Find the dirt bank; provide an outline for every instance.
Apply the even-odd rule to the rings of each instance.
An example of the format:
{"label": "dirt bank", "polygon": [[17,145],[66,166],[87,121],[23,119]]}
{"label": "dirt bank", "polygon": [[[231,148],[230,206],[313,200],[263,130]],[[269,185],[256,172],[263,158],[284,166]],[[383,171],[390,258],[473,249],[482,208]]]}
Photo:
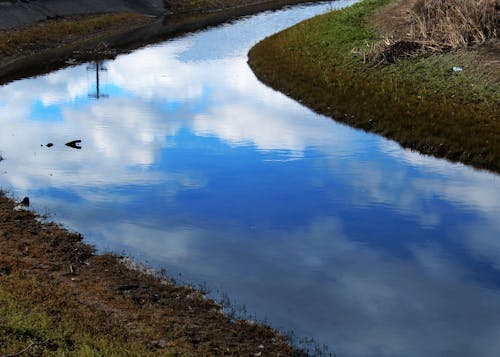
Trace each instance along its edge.
{"label": "dirt bank", "polygon": [[77,15],[88,15],[102,13],[134,13],[155,16],[162,16],[168,11],[163,0],[60,0],[0,0],[0,30],[9,30],[24,27],[48,20]]}
{"label": "dirt bank", "polygon": [[[208,0],[199,2],[170,2],[167,7],[174,9],[176,13],[169,13],[165,16],[156,17],[146,16],[140,13],[130,14],[81,15],[46,21],[42,23],[14,30],[0,32],[0,84],[4,84],[16,79],[47,73],[65,66],[96,59],[113,59],[117,54],[130,51],[149,44],[165,40],[183,33],[194,31],[213,26],[244,16],[264,11],[278,9],[284,6],[306,2],[302,0],[272,0],[268,1],[224,0],[217,2]],[[45,33],[54,35],[39,39],[40,27]],[[85,25],[100,22],[99,26]],[[206,5],[211,11],[202,10]],[[15,42],[11,41],[14,37],[20,40]],[[3,16],[0,11],[0,23]]]}
{"label": "dirt bank", "polygon": [[[397,58],[392,65],[379,65],[366,61],[368,52],[384,37],[396,33],[406,33],[407,14],[404,10],[411,6],[412,0],[365,0],[349,8],[327,14],[304,22],[260,42],[249,52],[249,63],[260,80],[296,99],[318,112],[367,131],[374,132],[398,141],[402,146],[417,150],[423,153],[458,161],[478,167],[500,172],[500,99],[499,82],[500,65],[497,39],[468,48]],[[409,50],[403,49],[399,54],[405,54]]]}
{"label": "dirt bank", "polygon": [[[129,268],[120,257],[109,255],[95,255],[91,247],[83,243],[80,235],[69,232],[54,224],[41,224],[36,215],[28,211],[15,209],[15,203],[0,193],[0,299],[3,306],[11,305],[7,312],[0,309],[0,355],[19,351],[31,344],[31,356],[40,352],[80,356],[85,350],[87,355],[180,355],[289,356],[296,352],[286,342],[284,337],[268,327],[241,320],[233,321],[221,312],[221,306],[203,296],[200,292]],[[33,314],[44,321],[42,325],[32,321]]]}

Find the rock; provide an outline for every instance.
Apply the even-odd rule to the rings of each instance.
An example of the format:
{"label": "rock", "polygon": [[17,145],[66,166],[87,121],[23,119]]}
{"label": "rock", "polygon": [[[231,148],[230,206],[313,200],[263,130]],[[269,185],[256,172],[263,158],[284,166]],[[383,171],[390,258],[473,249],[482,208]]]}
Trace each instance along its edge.
{"label": "rock", "polygon": [[132,284],[127,284],[119,286],[118,289],[120,291],[125,291],[136,290],[140,287],[138,286],[140,285],[131,283]]}
{"label": "rock", "polygon": [[71,141],[65,144],[66,146],[76,149],[81,149],[80,143],[81,145],[81,140],[74,140],[72,141]]}

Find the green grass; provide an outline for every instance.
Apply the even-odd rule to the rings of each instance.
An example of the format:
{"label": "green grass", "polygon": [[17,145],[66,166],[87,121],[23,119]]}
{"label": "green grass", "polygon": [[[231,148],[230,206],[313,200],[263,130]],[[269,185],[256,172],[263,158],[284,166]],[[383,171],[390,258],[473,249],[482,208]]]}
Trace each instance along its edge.
{"label": "green grass", "polygon": [[[498,74],[476,65],[479,59],[477,52],[465,51],[432,56],[423,56],[400,61],[390,66],[375,66],[364,61],[363,54],[381,37],[369,24],[371,16],[393,0],[365,0],[348,8],[326,14],[304,22],[271,37],[256,45],[249,53],[249,63],[257,75],[262,81],[300,101],[317,111],[354,126],[383,135],[398,141],[404,146],[419,150],[424,153],[467,163],[500,172],[500,127],[498,109],[500,98]],[[453,73],[452,66],[463,66],[463,73]]]}
{"label": "green grass", "polygon": [[17,303],[15,299],[0,288],[0,355],[10,355],[26,350],[24,355],[37,356],[136,356],[147,356],[153,354],[139,345],[116,343],[106,336],[91,336],[78,331],[76,326],[71,327],[63,322],[54,322],[43,312],[22,307]]}

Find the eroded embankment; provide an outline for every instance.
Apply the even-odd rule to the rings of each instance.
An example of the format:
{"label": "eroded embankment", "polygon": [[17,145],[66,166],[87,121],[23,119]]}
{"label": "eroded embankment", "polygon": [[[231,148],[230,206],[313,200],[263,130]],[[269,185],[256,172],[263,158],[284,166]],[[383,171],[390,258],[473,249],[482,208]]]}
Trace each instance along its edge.
{"label": "eroded embankment", "polygon": [[410,56],[391,65],[376,65],[366,62],[366,51],[383,36],[374,27],[373,15],[383,13],[384,6],[395,2],[391,0],[366,0],[349,8],[327,14],[304,22],[260,42],[249,52],[249,64],[261,81],[283,92],[319,112],[356,127],[383,135],[419,152],[500,172],[500,122],[499,113],[500,93],[497,67],[484,66],[484,47],[454,51],[432,55]]}
{"label": "eroded embankment", "polygon": [[167,11],[166,6],[167,2],[162,0],[70,0],[52,0],[48,1],[44,0],[4,0],[0,2],[0,30],[10,30],[32,25],[43,21],[77,15],[89,15],[103,13],[133,13],[154,16],[161,16]]}
{"label": "eroded embankment", "polygon": [[221,312],[221,306],[189,287],[180,286],[129,267],[121,262],[120,257],[109,255],[95,255],[92,247],[83,243],[80,235],[69,232],[54,224],[42,224],[32,212],[15,209],[15,203],[0,193],[0,355],[18,352],[28,347],[28,354],[35,355],[45,353],[61,355],[132,355],[136,356],[181,355],[194,355],[198,356],[219,355],[251,356],[260,355],[288,356],[295,353],[280,334],[268,327],[243,320],[232,320]]}

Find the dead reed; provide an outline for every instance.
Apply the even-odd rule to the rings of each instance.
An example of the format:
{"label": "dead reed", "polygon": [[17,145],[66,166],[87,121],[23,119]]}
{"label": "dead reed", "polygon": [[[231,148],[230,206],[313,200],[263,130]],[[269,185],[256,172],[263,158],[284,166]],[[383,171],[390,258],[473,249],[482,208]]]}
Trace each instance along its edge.
{"label": "dead reed", "polygon": [[361,51],[364,58],[373,63],[380,64],[390,64],[402,59],[428,53],[438,53],[481,44],[491,40],[496,40],[500,30],[500,0],[414,0],[413,4],[409,10],[401,11],[398,21],[402,24],[399,30],[387,36],[381,41],[371,44],[368,49]]}
{"label": "dead reed", "polygon": [[412,39],[419,42],[429,42],[430,44],[452,49],[461,48],[476,44],[481,44],[492,38],[496,38],[499,31],[500,21],[500,0],[417,0],[410,13],[411,25],[409,36]]}

